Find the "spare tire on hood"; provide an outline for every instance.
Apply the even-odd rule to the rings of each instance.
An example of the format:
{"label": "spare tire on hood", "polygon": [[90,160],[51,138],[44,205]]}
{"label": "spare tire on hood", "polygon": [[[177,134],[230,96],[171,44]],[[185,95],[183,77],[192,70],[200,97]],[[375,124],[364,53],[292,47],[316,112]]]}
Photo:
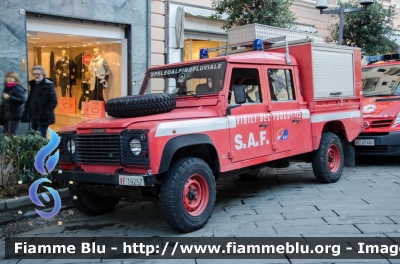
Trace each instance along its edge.
{"label": "spare tire on hood", "polygon": [[105,109],[109,116],[116,117],[123,117],[123,118],[144,116],[148,115],[157,114],[168,112],[176,108],[176,96],[173,94],[165,94],[148,94],[131,96],[127,96],[115,98],[108,100],[105,105]]}

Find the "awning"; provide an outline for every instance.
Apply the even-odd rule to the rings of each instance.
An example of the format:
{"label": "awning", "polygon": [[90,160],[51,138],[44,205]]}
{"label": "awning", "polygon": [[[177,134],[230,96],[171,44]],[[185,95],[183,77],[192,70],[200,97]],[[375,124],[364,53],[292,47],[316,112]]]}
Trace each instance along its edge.
{"label": "awning", "polygon": [[[184,46],[185,28],[185,16],[192,16],[194,20],[195,16],[196,18],[210,19],[211,15],[215,14],[215,11],[211,10],[192,7],[183,6],[179,6],[177,9],[175,23],[175,32],[176,38],[177,48],[183,48]],[[186,30],[188,30],[192,32],[194,32],[199,29],[197,28],[186,28]],[[220,20],[225,20],[228,16],[224,14],[225,15],[222,15]],[[217,33],[219,34],[221,32],[211,32],[210,30],[209,34],[213,34]],[[203,34],[207,32],[202,32]],[[204,24],[203,27],[204,29]],[[199,27],[201,26],[196,26]]]}
{"label": "awning", "polygon": [[[206,18],[210,18],[212,15],[216,13],[215,11],[211,10],[198,8],[192,7],[188,7],[184,6],[185,14],[192,16],[197,16]],[[220,20],[227,20],[228,16],[229,15],[223,14],[222,13]]]}
{"label": "awning", "polygon": [[180,5],[177,9],[176,15],[175,26],[175,30],[176,38],[177,48],[183,48],[184,46],[184,32],[185,16],[185,12],[184,10],[185,8],[181,6]]}
{"label": "awning", "polygon": [[307,33],[313,33],[313,34],[317,32],[316,28],[314,27],[316,26],[309,25],[299,24],[295,24],[293,28],[293,30]]}

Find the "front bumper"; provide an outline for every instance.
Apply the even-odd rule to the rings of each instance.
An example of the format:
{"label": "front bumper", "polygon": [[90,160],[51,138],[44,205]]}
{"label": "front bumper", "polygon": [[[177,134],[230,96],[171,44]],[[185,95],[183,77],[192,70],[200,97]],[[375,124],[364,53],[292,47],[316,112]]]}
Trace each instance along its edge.
{"label": "front bumper", "polygon": [[93,183],[111,185],[119,185],[128,186],[120,183],[120,176],[136,176],[143,177],[143,184],[139,186],[153,186],[156,182],[156,176],[152,174],[125,174],[127,173],[113,174],[95,173],[80,171],[58,171],[52,171],[52,175],[54,179],[70,181],[78,182],[83,183]]}
{"label": "front bumper", "polygon": [[354,144],[355,150],[357,155],[370,155],[393,156],[400,156],[400,132],[391,132],[387,133],[362,133],[355,139],[374,139],[375,145],[373,146],[355,146]]}

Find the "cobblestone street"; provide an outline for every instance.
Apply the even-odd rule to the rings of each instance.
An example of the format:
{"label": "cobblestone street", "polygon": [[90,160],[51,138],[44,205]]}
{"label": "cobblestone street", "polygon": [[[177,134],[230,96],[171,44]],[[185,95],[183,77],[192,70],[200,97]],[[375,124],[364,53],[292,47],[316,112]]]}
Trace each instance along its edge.
{"label": "cobblestone street", "polygon": [[[400,237],[400,166],[397,158],[360,158],[355,168],[345,168],[342,178],[336,184],[321,184],[315,179],[310,164],[296,163],[285,169],[265,169],[255,178],[240,179],[236,177],[224,179],[217,184],[217,201],[211,218],[206,226],[200,230],[189,234],[177,233],[166,224],[160,214],[159,205],[147,202],[128,203],[123,201],[109,214],[93,217],[85,216],[74,209],[63,211],[56,219],[46,220],[39,218],[23,220],[0,227],[5,234],[18,234],[24,236],[78,237],[105,236],[149,237],[153,236],[170,237],[230,237],[239,236],[260,237],[339,236],[350,237],[379,236]],[[200,259],[175,261],[158,260],[140,261],[140,263],[210,263],[214,261]],[[1,263],[68,263],[63,260],[42,260],[38,261],[26,260],[5,260]],[[251,263],[277,263],[275,260],[252,260]],[[104,260],[105,263],[132,263],[131,261],[113,260]],[[383,263],[400,263],[392,260],[381,259],[372,261]],[[309,261],[293,259],[291,263],[309,263]],[[221,263],[232,263],[232,260],[215,261]],[[3,239],[0,250],[4,254],[4,241]],[[278,263],[289,263],[289,260],[280,260]],[[337,262],[357,262],[341,260]],[[62,220],[62,225],[57,224]],[[243,263],[239,259],[237,263]]]}

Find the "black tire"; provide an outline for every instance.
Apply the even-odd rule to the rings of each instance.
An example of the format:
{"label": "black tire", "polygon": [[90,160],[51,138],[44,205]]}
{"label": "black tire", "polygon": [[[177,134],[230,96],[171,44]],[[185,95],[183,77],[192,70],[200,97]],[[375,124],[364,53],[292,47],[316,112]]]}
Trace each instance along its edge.
{"label": "black tire", "polygon": [[344,157],[342,145],[340,139],[334,134],[330,132],[322,134],[319,148],[313,153],[312,164],[314,174],[319,181],[323,183],[333,183],[339,180],[342,174],[343,170],[344,161]]}
{"label": "black tire", "polygon": [[[162,181],[160,193],[160,207],[165,220],[171,227],[179,231],[186,232],[191,232],[199,229],[205,225],[209,219],[213,210],[216,198],[216,188],[215,179],[211,170],[207,163],[198,158],[189,157],[176,161],[170,168],[164,177]],[[183,193],[194,184],[193,177],[200,177],[200,181],[196,182],[203,182],[202,187],[199,188],[201,192],[195,194],[195,197],[190,196],[189,191],[185,196]],[[197,203],[201,204],[198,208],[190,212],[187,208],[188,204],[185,204],[185,200],[190,202],[191,197],[195,204]],[[208,187],[208,200],[205,200],[205,191]],[[196,197],[200,197],[199,202],[197,201]],[[194,188],[194,192],[199,191]],[[199,215],[190,215],[197,213]]]}
{"label": "black tire", "polygon": [[175,95],[171,94],[144,94],[146,95],[127,96],[115,98],[108,100],[105,105],[105,108],[109,116],[126,118],[131,117],[137,117],[168,112],[176,108],[176,99]]}
{"label": "black tire", "polygon": [[249,172],[242,174],[238,175],[239,178],[254,177],[256,177],[260,171],[260,169],[257,169],[253,170]]}
{"label": "black tire", "polygon": [[68,185],[70,196],[75,207],[81,212],[92,216],[101,214],[106,213],[112,211],[118,202],[118,198],[108,197],[99,197],[92,194],[88,192],[84,186],[80,185]]}

